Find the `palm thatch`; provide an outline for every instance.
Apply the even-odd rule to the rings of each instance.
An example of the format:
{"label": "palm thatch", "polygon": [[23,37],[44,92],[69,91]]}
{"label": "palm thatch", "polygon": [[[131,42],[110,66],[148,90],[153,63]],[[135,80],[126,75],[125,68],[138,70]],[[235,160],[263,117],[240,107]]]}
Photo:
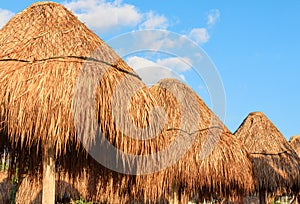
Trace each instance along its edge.
{"label": "palm thatch", "polygon": [[[49,2],[43,2],[34,4],[12,18],[0,31],[0,123],[1,147],[8,149],[11,157],[9,168],[11,176],[18,167],[18,176],[21,180],[24,173],[33,175],[42,172],[42,155],[53,149],[55,159],[50,161],[52,169],[55,161],[57,171],[63,169],[75,175],[82,173],[82,169],[95,161],[87,154],[87,149],[94,147],[99,135],[97,131],[100,130],[108,141],[123,152],[139,154],[154,151],[155,146],[143,146],[141,142],[129,136],[135,135],[138,128],[148,127],[146,134],[153,134],[157,131],[153,121],[160,121],[159,116],[151,111],[151,107],[155,107],[155,101],[135,72],[109,47],[72,14],[61,5]],[[121,177],[128,177],[111,171],[99,164],[100,174],[114,177],[114,187],[118,188],[122,181]],[[134,93],[143,103],[134,104],[133,113],[129,115],[130,99]],[[134,124],[135,128],[122,127],[122,124]],[[123,98],[129,99],[128,103]]]}
{"label": "palm thatch", "polygon": [[[12,156],[24,160],[28,159],[29,169],[35,170],[39,166],[42,150],[47,146],[53,147],[57,158],[69,152],[74,152],[73,147],[80,151],[80,142],[84,142],[87,146],[91,146],[96,139],[95,126],[99,126],[106,138],[112,143],[118,143],[125,134],[116,125],[117,119],[121,121],[125,118],[115,116],[114,109],[122,113],[127,111],[128,107],[122,104],[121,98],[131,94],[135,90],[145,86],[133,70],[115,54],[116,53],[84,25],[70,12],[60,5],[55,3],[44,2],[34,4],[12,18],[2,29],[0,33],[0,80],[1,88],[0,93],[1,107],[0,116],[2,128],[1,133],[4,138],[8,138]],[[146,112],[142,114],[137,114],[138,118],[130,121],[140,127],[149,126],[150,115]],[[146,101],[149,106],[155,101],[142,90],[137,94],[141,94],[140,99]],[[124,145],[123,150],[125,151],[133,147]],[[19,161],[18,166],[22,172],[23,166]],[[87,138],[83,131],[90,131]],[[148,107],[143,107],[145,111],[149,111]],[[95,119],[100,124],[95,124]],[[130,129],[126,133],[130,135]]]}
{"label": "palm thatch", "polygon": [[[152,139],[136,141],[133,143],[132,138],[125,136],[118,142],[114,143],[116,147],[125,149],[132,154],[143,155],[153,155],[168,148],[172,143],[176,149],[165,156],[158,156],[159,162],[154,171],[163,168],[163,170],[146,175],[138,175],[130,177],[119,177],[118,187],[117,189],[113,178],[117,177],[115,172],[100,173],[101,165],[97,164],[89,165],[86,171],[68,182],[77,189],[81,196],[88,200],[115,203],[116,199],[120,202],[125,202],[134,200],[145,202],[165,202],[170,201],[174,191],[177,191],[181,201],[184,202],[197,197],[198,201],[215,196],[227,198],[236,198],[241,197],[251,191],[253,187],[252,172],[252,165],[244,148],[231,134],[226,132],[226,127],[219,121],[219,126],[215,126],[211,125],[211,118],[216,117],[210,110],[211,117],[203,113],[200,118],[192,114],[199,113],[200,109],[208,109],[204,103],[193,106],[193,101],[199,102],[199,97],[193,93],[191,89],[180,82],[168,79],[159,83],[171,82],[172,87],[176,87],[177,93],[171,94],[171,90],[168,90],[166,86],[153,86],[149,93],[146,88],[138,90],[151,95],[156,99],[157,104],[152,103],[150,108],[157,107],[162,108],[165,112],[166,118],[166,122],[161,133]],[[136,106],[131,105],[130,110],[134,118],[137,118],[136,114],[141,114],[144,109],[137,110]],[[140,99],[141,95],[137,93],[130,104],[142,104],[146,102]],[[188,115],[198,120],[187,120],[180,111],[188,111]],[[203,156],[203,148],[211,149],[210,154]],[[29,196],[23,191],[17,193],[22,197]],[[123,147],[134,143],[135,146],[130,149]],[[211,146],[204,146],[211,138],[216,141],[207,144]],[[196,129],[193,123],[199,124],[202,129]],[[71,162],[72,160],[66,154],[65,161]],[[180,101],[179,96],[187,102]],[[164,164],[173,164],[170,166],[164,166]],[[146,107],[144,104],[137,107]]]}
{"label": "palm thatch", "polygon": [[[205,104],[194,92],[191,88],[175,79],[164,79],[149,89],[159,105],[163,108],[166,114],[166,123],[165,128],[162,133],[167,139],[170,134],[170,140],[168,144],[170,147],[173,143],[177,143],[176,149],[169,153],[171,158],[164,159],[169,162],[178,158],[177,162],[161,171],[156,173],[144,176],[140,176],[137,185],[144,189],[143,196],[148,199],[155,198],[169,198],[172,192],[177,191],[179,198],[182,202],[186,202],[196,196],[201,200],[215,196],[227,198],[232,197],[238,198],[248,193],[253,189],[252,171],[252,165],[245,149],[239,142]],[[157,178],[162,179],[158,183]],[[168,149],[168,146],[163,147]]]}
{"label": "palm thatch", "polygon": [[[72,109],[74,94],[77,79],[82,72],[88,76],[95,75],[94,79],[100,80],[102,75],[102,81],[96,82],[99,88],[96,103],[103,111],[109,108],[104,102],[111,98],[116,84],[128,73],[128,84],[136,84],[140,85],[140,81],[134,72],[100,39],[94,34],[72,14],[59,4],[53,3],[36,3],[15,16],[2,28],[0,35],[1,54],[0,59],[0,72],[2,89],[0,94],[1,98],[1,119],[7,133],[16,143],[20,141],[24,147],[36,144],[52,143],[55,147],[55,151],[57,155],[66,150],[67,142],[78,143],[78,139],[75,134],[74,121]],[[109,117],[105,120],[100,121],[108,126]],[[105,92],[105,96],[101,95],[100,91]]]}
{"label": "palm thatch", "polygon": [[292,136],[290,139],[289,143],[291,146],[295,151],[298,155],[299,157],[300,155],[300,135],[294,135],[296,136]]}
{"label": "palm thatch", "polygon": [[281,193],[297,192],[299,188],[300,180],[299,174],[300,170],[300,161],[295,151],[294,151],[280,132],[268,118],[261,112],[255,112],[249,114],[234,134],[245,146],[250,154],[252,162],[253,162],[254,174],[258,182],[255,190],[262,193],[266,192],[270,194],[279,192]]}
{"label": "palm thatch", "polygon": [[[222,129],[226,132],[230,132],[229,130],[220,120],[208,107],[200,97],[189,87],[176,79],[169,78],[161,80],[155,85],[150,89],[159,104],[166,109],[169,114],[168,118],[174,120],[176,114],[182,116],[179,124],[175,124],[169,123],[172,127],[172,128],[179,129],[190,134],[196,132],[200,129],[204,129],[212,127],[218,127]],[[186,118],[182,117],[186,115]]]}
{"label": "palm thatch", "polygon": [[[219,129],[212,129],[201,132],[197,135],[190,150],[177,163],[162,171],[146,175],[140,175],[136,176],[136,182],[132,182],[126,177],[122,177],[117,189],[115,183],[114,176],[104,175],[93,169],[89,169],[75,178],[70,178],[66,175],[57,176],[56,189],[56,199],[61,200],[66,196],[75,199],[79,197],[96,202],[119,203],[125,203],[134,201],[146,203],[159,202],[157,203],[169,202],[173,199],[172,194],[176,191],[181,202],[186,203],[191,200],[203,201],[203,199],[220,198],[231,199],[229,200],[234,201],[252,192],[254,184],[252,178],[252,165],[243,146],[229,133],[222,133],[217,145],[209,156],[202,161],[199,154],[203,144],[207,137],[216,137],[212,134],[219,134]],[[23,180],[17,192],[17,203],[27,203],[32,202],[40,203],[41,199],[41,178],[36,176],[32,176]],[[172,156],[176,156],[175,152]]]}
{"label": "palm thatch", "polygon": [[[82,198],[88,201],[91,201],[105,203],[125,203],[130,201],[129,193],[121,191],[128,191],[130,187],[126,181],[122,179],[122,186],[117,189],[114,185],[114,181],[111,177],[103,178],[103,175],[93,169],[85,169],[83,173],[75,178],[70,178],[70,175],[68,173],[64,174],[56,174],[56,187],[55,198],[56,202],[63,203],[70,203],[70,201],[75,201],[80,199],[78,198]],[[16,196],[16,203],[19,204],[37,204],[41,203],[42,199],[42,180],[41,176],[37,175],[28,175],[23,180],[21,184],[18,189]],[[110,180],[104,186],[102,179]]]}
{"label": "palm thatch", "polygon": [[[10,172],[18,166],[20,179],[24,171],[33,175],[41,171],[42,154],[49,146],[53,148],[57,169],[66,171],[72,174],[78,171],[73,177],[84,175],[84,167],[91,170],[86,176],[97,180],[94,186],[98,193],[92,194],[106,196],[96,200],[105,200],[117,193],[124,199],[128,195],[146,200],[164,199],[175,184],[185,190],[181,192],[199,192],[224,195],[238,195],[249,191],[251,187],[251,165],[243,148],[230,134],[224,133],[229,131],[205,105],[191,90],[178,82],[176,88],[182,99],[178,102],[170,96],[169,100],[175,107],[167,106],[165,98],[153,96],[153,92],[147,88],[133,70],[115,54],[115,52],[93,33],[71,13],[59,4],[46,2],[34,4],[11,19],[0,31],[0,117],[2,144],[11,154]],[[145,162],[146,168],[152,158],[157,161],[172,159],[172,154],[165,158],[151,156],[167,147],[173,142],[180,142],[176,154],[185,153],[183,158],[172,166],[163,171],[147,175],[127,176],[111,171],[97,163],[88,155],[82,144],[91,149],[97,144],[98,129],[113,146],[125,153],[136,155],[150,155]],[[153,111],[154,106],[159,108],[162,100],[167,113],[166,119],[168,123],[164,123],[161,111]],[[121,168],[132,164],[122,159]],[[198,157],[199,147],[206,150]],[[184,149],[188,142],[192,148]],[[167,83],[171,88],[177,83]],[[250,178],[248,184],[243,178]],[[132,189],[128,189],[127,185],[133,185]],[[148,135],[157,137],[149,139]],[[154,167],[154,171],[161,167]],[[179,136],[180,141],[175,139]],[[209,148],[216,145],[216,148]],[[236,145],[237,149],[232,144]]]}
{"label": "palm thatch", "polygon": [[[38,177],[28,176],[23,179],[21,184],[18,189],[16,196],[16,203],[19,204],[37,204],[42,203],[42,179]],[[76,188],[74,188],[71,184],[66,182],[65,180],[69,181],[65,178],[61,178],[58,180],[56,180],[56,193],[55,197],[57,202],[60,201],[64,201],[77,200],[79,199],[81,195],[79,193]]]}

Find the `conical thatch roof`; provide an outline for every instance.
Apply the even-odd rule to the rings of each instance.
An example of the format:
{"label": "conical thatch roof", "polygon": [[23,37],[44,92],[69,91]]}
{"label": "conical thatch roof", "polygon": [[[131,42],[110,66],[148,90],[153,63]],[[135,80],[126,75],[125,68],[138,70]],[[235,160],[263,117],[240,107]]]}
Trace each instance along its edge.
{"label": "conical thatch roof", "polygon": [[249,114],[234,134],[246,147],[251,156],[252,162],[253,162],[254,174],[258,182],[257,191],[277,192],[287,192],[299,190],[300,180],[299,174],[300,170],[300,161],[297,155],[280,132],[268,118],[261,112],[255,112]]}
{"label": "conical thatch roof", "polygon": [[294,135],[296,136],[292,136],[290,139],[290,142],[289,142],[291,146],[296,152],[298,155],[299,157],[300,155],[300,135]]}
{"label": "conical thatch roof", "polygon": [[[45,144],[53,147],[57,156],[65,153],[71,149],[70,144],[79,149],[80,142],[84,142],[88,147],[95,139],[95,119],[99,123],[101,130],[112,144],[125,135],[116,124],[121,123],[124,118],[119,117],[120,113],[126,112],[128,108],[121,99],[126,97],[139,88],[140,99],[145,101],[144,105],[155,103],[149,94],[143,91],[144,85],[132,69],[116,55],[114,51],[93,33],[70,12],[60,5],[55,3],[44,2],[34,4],[15,16],[0,30],[0,100],[1,104],[0,115],[2,129],[1,134],[9,138],[11,148],[18,150],[13,156],[17,157],[34,155],[34,157],[40,155],[40,151]],[[147,126],[152,120],[147,112],[142,114],[136,114],[137,118],[130,120],[138,126]],[[150,111],[145,107],[136,107],[137,110]],[[123,146],[123,151],[132,146]],[[126,130],[126,135],[130,135],[130,130]],[[28,160],[38,162],[37,158]],[[90,134],[86,134],[82,131],[89,131]],[[20,153],[21,149],[27,153]],[[33,168],[37,166],[32,164]]]}
{"label": "conical thatch roof", "polygon": [[[131,68],[126,65],[106,44],[93,33],[72,14],[59,4],[46,2],[34,4],[12,18],[2,29],[0,33],[0,72],[2,89],[0,93],[2,105],[1,112],[2,121],[7,129],[8,133],[16,141],[26,142],[27,145],[47,141],[51,141],[56,147],[58,154],[68,142],[76,140],[73,118],[72,106],[77,78],[83,72],[90,76],[91,74],[98,75],[99,85],[102,91],[107,91],[106,97],[110,97],[108,88],[113,92],[115,84],[128,73],[129,77],[128,83],[137,83],[141,86],[140,81]],[[103,74],[102,81],[100,77]]]}
{"label": "conical thatch roof", "polygon": [[[95,147],[99,129],[108,141],[121,151],[126,153],[139,154],[146,152],[153,152],[157,146],[144,146],[142,142],[130,137],[136,133],[138,128],[147,127],[146,135],[155,132],[154,121],[160,121],[159,116],[154,112],[150,112],[151,107],[155,107],[156,102],[135,72],[109,47],[72,14],[61,5],[49,2],[35,3],[12,18],[0,31],[0,120],[1,128],[0,134],[3,139],[0,143],[1,149],[6,148],[10,154],[10,174],[16,173],[13,171],[18,168],[19,179],[25,173],[33,174],[42,172],[42,153],[49,147],[54,149],[57,170],[64,169],[70,173],[80,175],[84,167],[92,168],[91,163],[96,163],[87,153],[82,144],[87,148]],[[107,179],[99,180],[101,185],[105,185],[111,178],[113,187],[117,188],[122,185],[123,178],[127,180],[127,184],[133,183],[135,178],[113,172],[97,163],[101,178],[105,175]],[[135,95],[142,103],[131,104],[131,97]],[[121,125],[129,123],[135,125],[136,129]],[[110,197],[109,193],[104,195]],[[139,135],[143,139],[143,134]],[[108,162],[112,159],[108,157]]]}
{"label": "conical thatch roof", "polygon": [[228,129],[208,107],[204,102],[190,87],[176,79],[169,78],[161,80],[155,85],[150,89],[152,95],[156,98],[157,102],[166,109],[169,114],[169,118],[173,120],[176,118],[176,114],[181,115],[181,119],[176,124],[168,123],[173,127],[171,128],[179,129],[190,134],[190,133],[194,133],[202,129],[213,127],[218,127],[222,129],[226,132],[230,132]]}
{"label": "conical thatch roof", "polygon": [[[173,137],[170,143],[177,142],[177,148],[171,154],[173,159],[178,158],[176,163],[159,172],[145,176],[140,176],[139,184],[141,185],[147,198],[168,198],[173,190],[178,191],[180,197],[182,202],[186,202],[194,196],[199,196],[200,200],[204,198],[211,198],[211,196],[230,197],[236,197],[244,195],[253,188],[252,171],[252,164],[248,157],[246,150],[204,103],[188,86],[174,79],[164,79],[149,89],[159,105],[163,108],[167,116],[166,121],[166,129],[164,129],[163,134],[171,134]],[[156,178],[164,178],[158,183]],[[181,138],[175,141],[174,137]]]}

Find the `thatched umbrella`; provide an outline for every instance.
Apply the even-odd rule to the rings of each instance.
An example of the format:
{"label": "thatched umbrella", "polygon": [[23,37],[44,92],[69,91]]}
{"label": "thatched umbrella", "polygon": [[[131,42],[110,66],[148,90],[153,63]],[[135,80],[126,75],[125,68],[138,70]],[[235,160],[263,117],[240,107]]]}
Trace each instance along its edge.
{"label": "thatched umbrella", "polygon": [[[133,135],[134,129],[127,129],[123,131],[118,125],[124,122],[123,114],[118,114],[128,111],[128,104],[123,104],[122,98],[130,96],[136,89],[141,88],[139,99],[145,101],[139,109],[139,103],[135,105],[136,110],[143,110],[144,112],[136,111],[136,119],[128,119],[138,127],[147,127],[152,121],[157,121],[155,113],[151,113],[148,107],[153,107],[152,103],[155,103],[151,96],[142,89],[144,85],[134,71],[108,46],[73,15],[61,5],[54,3],[45,2],[34,4],[12,18],[0,31],[0,120],[2,141],[9,141],[5,147],[9,149],[11,156],[10,173],[14,173],[14,169],[18,168],[19,179],[24,172],[31,174],[43,171],[43,203],[54,203],[55,185],[55,162],[62,168],[71,172],[82,171],[82,167],[89,164],[90,160],[81,155],[87,152],[81,144],[88,148],[92,146],[97,138],[99,128],[107,140],[124,152],[136,151],[133,138],[133,145],[129,145],[122,139],[128,135]],[[103,167],[102,174],[111,175],[117,177],[121,174],[113,174],[107,169]],[[155,131],[149,127],[148,132]],[[116,182],[123,181],[116,178]]]}
{"label": "thatched umbrella", "polygon": [[[234,197],[242,197],[253,189],[252,170],[252,164],[248,157],[246,150],[224,125],[191,88],[175,79],[165,79],[160,81],[150,89],[157,102],[164,110],[166,114],[166,123],[165,128],[162,134],[167,135],[171,135],[169,143],[162,147],[166,148],[173,143],[177,143],[176,149],[170,152],[171,158],[165,159],[169,162],[177,158],[177,162],[167,167],[161,171],[145,176],[140,176],[139,184],[145,189],[146,198],[151,198],[155,197],[168,198],[170,192],[177,191],[179,198],[183,203],[197,195],[199,200],[206,198],[210,199],[214,196],[227,198]],[[159,182],[154,178],[164,178]],[[174,137],[181,138],[175,141]],[[158,191],[163,188],[163,192]]]}
{"label": "thatched umbrella", "polygon": [[280,132],[268,118],[261,112],[255,112],[249,114],[234,134],[246,147],[251,156],[251,159],[253,163],[254,173],[258,183],[256,190],[260,195],[260,203],[266,203],[266,193],[272,194],[273,193],[283,193],[298,192],[300,184],[300,179],[299,175],[300,169],[300,161],[295,151],[294,151]]}

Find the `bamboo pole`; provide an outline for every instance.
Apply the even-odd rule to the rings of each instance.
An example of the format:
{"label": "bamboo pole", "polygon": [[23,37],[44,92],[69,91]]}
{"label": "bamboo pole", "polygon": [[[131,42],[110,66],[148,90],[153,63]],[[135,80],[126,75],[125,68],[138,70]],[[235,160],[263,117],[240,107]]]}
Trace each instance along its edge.
{"label": "bamboo pole", "polygon": [[54,151],[51,146],[47,146],[43,152],[43,183],[42,200],[42,204],[55,204],[55,166]]}

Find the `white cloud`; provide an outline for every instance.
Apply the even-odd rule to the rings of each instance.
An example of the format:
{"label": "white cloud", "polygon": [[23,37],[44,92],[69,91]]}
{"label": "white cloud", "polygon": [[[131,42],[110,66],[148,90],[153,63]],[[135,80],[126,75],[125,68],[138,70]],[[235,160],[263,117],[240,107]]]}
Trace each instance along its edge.
{"label": "white cloud", "polygon": [[172,65],[174,61],[178,61],[174,58],[173,57],[171,60],[167,60],[171,58],[168,58],[165,60],[157,60],[156,62],[143,58],[144,57],[132,56],[134,57],[129,57],[127,58],[127,62],[138,74],[142,79],[144,83],[145,83],[150,86],[157,83],[159,80],[167,78],[174,78],[182,81],[186,80],[183,74],[178,74],[176,69],[175,68],[174,70],[172,66],[164,66],[163,64],[167,65],[167,61],[171,62],[170,65]]}
{"label": "white cloud", "polygon": [[192,29],[188,35],[189,38],[199,44],[202,44],[208,42],[208,41],[210,38],[210,37],[206,28],[195,28],[193,29]]}
{"label": "white cloud", "polygon": [[168,24],[168,20],[165,16],[153,13],[152,11],[151,11],[146,14],[145,13],[146,19],[139,27],[141,29],[167,29],[169,25]]}
{"label": "white cloud", "polygon": [[[140,12],[134,5],[122,2],[122,0],[116,0],[112,1],[104,0],[70,0],[65,2],[65,6],[76,14],[81,21],[82,21],[99,33],[104,33],[112,30],[125,28],[130,30],[159,29],[166,30],[169,26],[169,22],[168,18],[161,14],[156,13],[153,11]],[[214,25],[220,19],[220,11],[217,9],[213,9],[208,12],[207,19],[207,23],[206,27],[196,27],[186,34],[187,37],[199,44],[203,44],[209,41],[210,37],[208,31],[208,29]],[[150,38],[146,32],[146,35],[141,39],[139,43],[143,44],[149,44],[149,49],[158,49],[162,47],[171,47],[178,46],[178,43],[166,38],[165,34],[157,36],[149,31]]]}
{"label": "white cloud", "polygon": [[128,4],[122,4],[122,2],[117,0],[113,2],[108,2],[101,0],[76,0],[69,2],[65,3],[66,7],[74,12],[78,17],[78,18],[89,26],[95,29],[99,32],[105,32],[111,29],[122,27],[134,27],[138,25],[144,16],[139,12],[135,6]]}
{"label": "white cloud", "polygon": [[219,20],[220,16],[220,11],[217,9],[213,9],[211,10],[210,10],[207,19],[208,17],[207,24],[208,26],[212,26]]}
{"label": "white cloud", "polygon": [[98,32],[106,32],[116,28],[120,28],[124,27],[133,29],[137,27],[140,29],[167,29],[168,25],[168,20],[164,15],[157,14],[152,11],[142,13],[133,5],[124,3],[120,0],[116,0],[112,2],[109,2],[105,0],[73,0],[65,3],[64,5],[69,9],[73,11],[75,15],[77,15],[80,20],[85,23],[90,27],[94,29]]}
{"label": "white cloud", "polygon": [[14,13],[8,10],[2,9],[0,7],[0,27],[1,29],[3,25],[4,26],[8,21],[14,14]]}
{"label": "white cloud", "polygon": [[128,65],[132,67],[132,68],[136,70],[141,69],[146,67],[159,66],[154,62],[145,58],[136,56],[131,56],[133,57],[128,57],[127,60]]}
{"label": "white cloud", "polygon": [[162,66],[167,67],[177,72],[183,72],[188,70],[191,69],[191,60],[189,58],[185,57],[170,57],[172,58],[158,59],[156,63]]}

